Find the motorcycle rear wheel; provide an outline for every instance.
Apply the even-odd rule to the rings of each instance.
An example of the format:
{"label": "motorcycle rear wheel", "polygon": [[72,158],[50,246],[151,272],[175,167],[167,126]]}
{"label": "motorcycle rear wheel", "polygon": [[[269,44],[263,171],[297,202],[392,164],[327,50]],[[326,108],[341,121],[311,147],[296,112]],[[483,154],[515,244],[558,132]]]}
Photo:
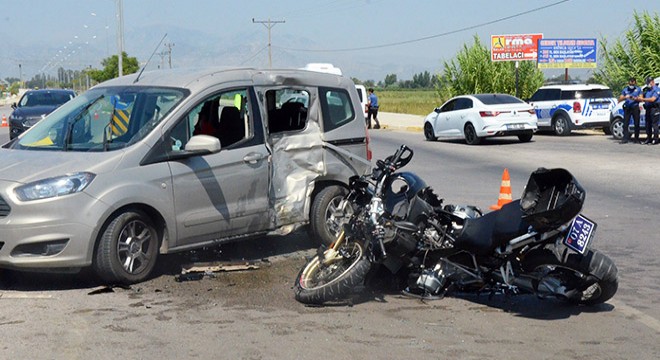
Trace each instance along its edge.
{"label": "motorcycle rear wheel", "polygon": [[322,257],[316,256],[309,261],[298,274],[294,288],[296,300],[302,303],[318,305],[347,298],[356,286],[363,283],[366,276],[371,267],[371,263],[364,255],[363,247],[358,243],[349,241],[336,250],[332,248],[325,250]]}
{"label": "motorcycle rear wheel", "polygon": [[603,303],[613,297],[618,288],[618,270],[610,258],[596,250],[589,250],[582,256],[575,253],[565,254],[562,260],[558,259],[553,252],[548,249],[544,249],[528,254],[524,260],[523,267],[528,273],[546,274],[540,279],[538,289],[539,293],[549,290],[545,285],[553,283],[568,290],[566,300],[571,303],[582,305],[595,305]]}

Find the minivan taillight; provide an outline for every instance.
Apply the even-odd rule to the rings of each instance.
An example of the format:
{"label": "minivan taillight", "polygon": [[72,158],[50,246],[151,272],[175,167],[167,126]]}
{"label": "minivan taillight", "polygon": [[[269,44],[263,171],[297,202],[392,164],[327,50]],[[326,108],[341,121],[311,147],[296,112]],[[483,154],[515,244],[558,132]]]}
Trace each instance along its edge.
{"label": "minivan taillight", "polygon": [[576,113],[580,113],[581,111],[581,106],[580,102],[575,101],[573,104],[573,112]]}

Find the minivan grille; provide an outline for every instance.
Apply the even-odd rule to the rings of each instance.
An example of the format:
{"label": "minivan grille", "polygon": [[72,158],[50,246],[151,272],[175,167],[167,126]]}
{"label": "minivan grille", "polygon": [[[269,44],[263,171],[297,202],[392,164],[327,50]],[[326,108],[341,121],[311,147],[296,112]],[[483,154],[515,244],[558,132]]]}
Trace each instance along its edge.
{"label": "minivan grille", "polygon": [[8,203],[0,196],[0,217],[6,217],[10,212],[10,207]]}

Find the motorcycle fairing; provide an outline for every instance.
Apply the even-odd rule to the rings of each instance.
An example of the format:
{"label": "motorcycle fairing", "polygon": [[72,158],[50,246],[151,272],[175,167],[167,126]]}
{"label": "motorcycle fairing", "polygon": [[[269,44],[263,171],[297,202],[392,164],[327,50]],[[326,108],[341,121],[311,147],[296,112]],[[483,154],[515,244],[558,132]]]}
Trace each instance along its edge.
{"label": "motorcycle fairing", "polygon": [[503,206],[500,210],[494,211],[478,218],[466,219],[464,226],[462,231],[456,239],[455,248],[468,251],[478,255],[488,255],[497,247],[505,244],[510,240],[525,234],[528,232],[529,224],[523,220],[523,213],[520,206],[520,200],[516,200]]}

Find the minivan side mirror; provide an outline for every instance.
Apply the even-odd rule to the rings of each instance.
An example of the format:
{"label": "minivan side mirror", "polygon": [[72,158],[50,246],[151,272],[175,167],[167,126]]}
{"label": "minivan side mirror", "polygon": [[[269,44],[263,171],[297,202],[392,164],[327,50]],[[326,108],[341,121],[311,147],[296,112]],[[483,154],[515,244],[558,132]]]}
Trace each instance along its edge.
{"label": "minivan side mirror", "polygon": [[215,137],[207,135],[196,135],[192,136],[183,149],[187,152],[191,152],[205,154],[210,154],[219,152],[221,149],[221,145],[219,139]]}
{"label": "minivan side mirror", "polygon": [[441,112],[441,108],[440,107],[436,107],[434,110],[434,112],[439,113]]}
{"label": "minivan side mirror", "polygon": [[11,104],[11,108],[14,109],[18,108],[17,107],[17,103],[15,102]]}
{"label": "minivan side mirror", "polygon": [[186,159],[197,156],[201,156],[219,152],[221,148],[220,140],[215,137],[207,135],[196,135],[190,138],[190,139],[182,150],[174,150],[174,146],[168,141],[163,142],[162,146],[153,148],[151,153],[139,164],[146,165],[166,161],[174,161]]}

